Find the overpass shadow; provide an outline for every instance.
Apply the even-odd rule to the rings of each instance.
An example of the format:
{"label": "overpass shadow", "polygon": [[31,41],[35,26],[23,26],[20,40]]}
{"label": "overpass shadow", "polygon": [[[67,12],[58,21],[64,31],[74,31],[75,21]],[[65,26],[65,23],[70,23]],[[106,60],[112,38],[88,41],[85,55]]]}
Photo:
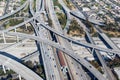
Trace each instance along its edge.
{"label": "overpass shadow", "polygon": [[0,51],[0,55],[2,55],[9,58],[21,63],[22,61],[22,60],[8,53]]}

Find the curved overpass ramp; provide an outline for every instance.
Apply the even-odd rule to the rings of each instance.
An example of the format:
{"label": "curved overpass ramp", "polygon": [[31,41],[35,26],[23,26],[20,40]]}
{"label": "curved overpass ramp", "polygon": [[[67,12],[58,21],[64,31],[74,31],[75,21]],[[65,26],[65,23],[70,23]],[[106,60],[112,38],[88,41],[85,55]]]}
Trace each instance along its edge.
{"label": "curved overpass ramp", "polygon": [[14,11],[14,12],[6,14],[5,15],[0,17],[0,20],[4,19],[18,12],[24,8],[24,6],[25,8],[29,0],[27,0],[24,4]]}
{"label": "curved overpass ramp", "polygon": [[1,64],[6,66],[13,70],[17,73],[21,75],[24,79],[29,80],[44,80],[42,78],[38,76],[38,75],[28,68],[19,62],[18,58],[15,57],[9,54],[4,52],[0,52],[0,62]]}
{"label": "curved overpass ramp", "polygon": [[96,69],[89,63],[85,60],[77,55],[73,53],[72,52],[72,51],[68,49],[63,47],[60,45],[49,40],[43,39],[36,36],[32,36],[27,34],[19,33],[11,32],[7,32],[7,34],[15,36],[18,36],[27,38],[36,40],[44,43],[59,49],[66,53],[68,55],[73,58],[85,67],[98,79],[101,80],[106,80],[100,72]]}
{"label": "curved overpass ramp", "polygon": [[71,41],[75,43],[76,44],[86,47],[90,48],[94,48],[94,49],[106,52],[115,53],[120,53],[120,50],[110,49],[108,49],[100,47],[97,46],[89,43],[82,43],[73,39],[66,36],[60,32],[55,30],[55,29],[52,28],[47,25],[46,25],[43,23],[41,23],[42,26],[47,29],[62,37],[63,38],[69,40],[67,41]]}

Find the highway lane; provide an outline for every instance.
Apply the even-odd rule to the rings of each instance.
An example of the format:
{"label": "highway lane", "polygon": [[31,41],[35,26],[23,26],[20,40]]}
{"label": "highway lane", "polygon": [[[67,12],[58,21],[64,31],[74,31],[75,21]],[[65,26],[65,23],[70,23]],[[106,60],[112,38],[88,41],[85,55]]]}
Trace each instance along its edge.
{"label": "highway lane", "polygon": [[29,0],[27,0],[24,4],[17,9],[11,13],[5,14],[5,15],[0,17],[0,20],[2,20],[18,12],[24,8],[25,6],[26,8],[26,4],[27,5]]}
{"label": "highway lane", "polygon": [[41,11],[45,11],[45,0],[41,0],[42,2],[41,7]]}
{"label": "highway lane", "polygon": [[[87,20],[87,16],[84,15],[81,10],[79,6],[77,5],[79,4],[76,4],[75,0],[71,0],[71,1],[75,6],[75,8],[76,6],[78,10],[76,11],[71,11],[70,13],[77,18],[81,19],[86,21]],[[103,27],[104,23],[104,22],[100,20],[99,20],[88,18],[88,21],[94,24],[98,25],[102,25]]]}
{"label": "highway lane", "polygon": [[29,80],[44,80],[40,77],[35,73],[28,68],[26,67],[15,59],[16,58],[12,56],[7,53],[3,52],[0,52],[0,63],[1,63],[6,66],[13,70],[17,73],[21,75],[24,79]]}
{"label": "highway lane", "polygon": [[[82,43],[73,39],[66,36],[64,36],[64,34],[60,32],[55,30],[56,29],[53,29],[48,26],[47,26],[43,23],[41,23],[42,26],[49,30],[50,30],[56,34],[68,40],[80,45],[85,47],[89,47],[102,51],[106,52],[115,53],[119,52],[119,50],[110,49],[106,49],[101,47],[98,47],[98,46],[87,43]],[[5,30],[0,31],[1,34],[5,32],[7,32],[11,30],[19,27],[25,24],[26,23],[27,23],[33,20],[35,18],[33,17],[28,20],[15,26],[9,28]],[[36,15],[36,17],[37,17],[37,16]]]}
{"label": "highway lane", "polygon": [[66,36],[62,33],[58,31],[57,31],[54,29],[50,27],[49,26],[42,23],[39,24],[44,25],[42,26],[49,30],[62,37],[63,38],[67,39],[67,40],[75,43],[76,44],[80,45],[84,47],[93,48],[100,51],[108,52],[112,53],[116,53],[120,52],[120,50],[110,49],[108,49],[100,47],[97,46],[89,43],[83,43],[75,40],[71,38]]}
{"label": "highway lane", "polygon": [[28,41],[28,39],[22,39],[22,40],[16,43],[14,43],[10,45],[0,49],[0,51],[5,51],[15,47],[21,45],[23,43]]}
{"label": "highway lane", "polygon": [[8,21],[12,19],[24,19],[26,17],[14,17],[7,19],[3,21],[0,21],[0,26],[1,26]]}
{"label": "highway lane", "polygon": [[[57,53],[55,52],[54,48],[51,49],[49,45],[45,46],[48,47],[49,47],[48,50],[48,54],[50,58],[54,58],[52,59],[48,59],[47,63],[48,61],[51,65],[51,73],[48,73],[52,76],[51,79],[56,80],[63,80],[59,67],[58,59],[57,59],[55,54]],[[41,15],[41,19],[42,20],[38,19],[37,18],[38,22],[42,22],[40,21],[44,22],[43,21],[45,22],[47,18],[48,21],[48,16],[44,13],[45,11],[45,5],[44,7],[45,3],[44,0],[42,0],[42,4],[43,2],[41,9],[41,13],[42,11],[44,15]],[[51,35],[50,34],[48,30],[47,32],[47,30],[40,25],[37,26],[41,26],[41,28],[45,29],[44,30],[42,33],[42,34],[46,34],[48,36],[45,37],[44,35],[43,38],[51,39]],[[43,32],[46,31],[46,33]],[[48,71],[50,70],[49,68]],[[45,43],[45,45],[46,45],[46,44]],[[48,77],[48,79],[49,79],[49,78]]]}
{"label": "highway lane", "polygon": [[[95,53],[97,57],[100,62],[101,63],[106,75],[106,78],[109,80],[116,80],[116,79],[113,74],[109,67],[107,66],[104,59],[103,59],[101,54],[100,51],[92,49],[91,50],[91,54],[93,54],[94,55]],[[89,32],[88,28],[82,23],[81,24],[86,34],[87,40],[85,40],[89,43],[96,45],[94,41]]]}
{"label": "highway lane", "polygon": [[[101,36],[101,38],[100,37],[101,41],[103,41],[103,42],[106,45],[106,47],[110,48],[110,49],[120,50],[119,47],[102,30],[100,27],[98,27],[96,24],[95,29],[96,29],[99,35],[99,36]],[[115,53],[115,54],[118,54],[120,56],[120,53]],[[104,39],[102,40],[102,39]],[[101,38],[102,38],[102,39]],[[104,41],[103,40],[104,40]]]}
{"label": "highway lane", "polygon": [[[7,30],[0,31],[0,33],[6,32],[10,30],[15,29],[16,26],[16,28],[20,26],[21,26],[30,21],[33,19],[32,17],[31,20],[29,18],[29,20],[24,22],[20,24],[15,26],[15,27],[8,28]],[[87,47],[93,47],[89,45],[90,46],[87,45],[83,45]],[[103,49],[100,50],[105,51]],[[35,14],[36,18],[38,15],[36,16]],[[98,49],[98,48],[97,47],[97,49]]]}
{"label": "highway lane", "polygon": [[71,19],[71,17],[69,8],[67,7],[63,1],[64,0],[58,0],[61,5],[63,8],[65,12],[67,18],[67,22],[64,29],[64,31],[66,34],[69,28],[69,26],[71,22],[72,17]]}
{"label": "highway lane", "polygon": [[[75,64],[70,63],[74,60],[72,58],[68,56],[63,54],[63,58],[66,59],[64,61],[66,62],[67,70],[68,68],[69,75],[71,79],[72,80],[82,80],[81,76],[80,75],[82,74],[79,74],[79,69],[75,67],[76,65],[81,66],[79,64],[74,61]],[[54,27],[56,30],[61,32],[64,33],[59,22],[54,9],[54,5],[52,1],[51,2],[52,6],[51,4],[52,7],[49,6],[49,10],[51,14],[52,17],[51,18],[53,22],[57,22],[52,24],[55,26]],[[64,11],[65,11],[67,18],[67,23],[65,27],[68,28],[71,20],[70,17],[71,19],[70,14],[69,12],[68,12],[69,11],[63,2],[63,1],[58,0],[60,1],[58,2],[62,5],[64,5]],[[71,46],[69,42],[66,40],[59,37],[57,37],[59,41],[60,44],[67,48],[72,50],[73,51],[71,47],[69,46]],[[83,73],[82,73],[83,75],[85,74]],[[67,9],[67,11],[66,10],[65,9]],[[82,72],[81,70],[80,72]],[[77,72],[77,76],[76,74]]]}
{"label": "highway lane", "polygon": [[10,31],[11,30],[15,29],[22,26],[31,21],[36,17],[33,17],[19,24],[14,26],[10,26],[9,28],[4,30],[0,30],[0,34],[6,32]]}
{"label": "highway lane", "polygon": [[[51,80],[55,78],[51,76],[55,75],[54,74],[53,69],[51,65],[51,61],[50,61],[48,56],[46,56],[49,55],[49,52],[47,48],[47,45],[37,41],[38,44],[40,44],[36,46],[39,48],[40,52],[40,53],[42,57],[44,68],[46,76],[46,78],[47,80]],[[42,4],[42,0],[37,0],[36,3],[36,15],[39,14],[40,14],[39,18],[38,16],[37,19],[40,23],[41,21],[44,22],[43,16],[42,16],[41,12],[41,8],[43,3]],[[31,22],[33,26],[35,31],[37,34],[36,35],[42,38],[43,38],[43,36],[44,33],[42,32],[43,30],[44,29],[40,26],[36,25],[35,26],[36,22],[33,23]],[[61,79],[59,77],[58,75],[58,79]],[[44,37],[45,39],[47,36],[46,34],[46,37]],[[40,13],[37,12],[39,12],[40,10]],[[41,47],[39,47],[39,46],[40,46]],[[57,71],[58,71],[58,70],[57,69]],[[57,74],[57,73],[56,72],[56,74]],[[46,54],[46,55],[45,55],[45,54]]]}
{"label": "highway lane", "polygon": [[[100,62],[101,63],[106,75],[106,78],[109,80],[116,80],[112,72],[108,66],[106,65],[105,61],[102,57],[101,53],[97,50],[92,49],[91,52],[93,55],[96,54],[98,58],[98,59]],[[90,35],[90,33],[86,30],[85,30],[87,38],[88,38],[89,42],[95,45],[96,45],[94,41]],[[94,53],[92,53],[92,52],[93,52]]]}
{"label": "highway lane", "polygon": [[42,3],[41,1],[43,0],[36,0],[36,12],[40,11]]}
{"label": "highway lane", "polygon": [[[42,53],[41,52],[43,60],[44,62],[43,61],[45,70],[47,80],[61,80],[61,78],[58,71],[59,71],[57,67],[54,66],[56,66],[56,62],[54,59],[54,62],[51,58],[55,59],[53,55],[53,53],[49,48],[48,50],[48,45],[41,43],[40,44],[40,45]],[[49,39],[47,33],[49,32],[42,27],[40,26],[42,25],[36,25],[38,26],[34,26],[34,28],[38,34],[38,36],[42,38]],[[44,22],[44,19],[42,14],[39,15],[41,16],[36,19],[40,22],[42,22],[40,21]]]}
{"label": "highway lane", "polygon": [[[61,78],[59,72],[58,72],[59,71],[57,67],[55,67],[56,66],[56,61],[54,61],[52,60],[52,57],[53,59],[56,59],[54,58],[52,49],[49,48],[49,46],[47,44],[44,44],[42,43],[41,47],[42,46],[42,48],[44,52],[43,57],[46,58],[43,60],[46,61],[46,66],[45,67],[48,67],[46,68],[47,72],[46,73],[47,73],[47,80],[61,80]],[[45,31],[45,29],[43,31],[40,31],[40,34],[43,34],[43,35],[41,35],[41,38],[48,39],[48,35],[47,34],[49,32]],[[40,28],[40,30],[42,30],[43,27]],[[45,34],[46,34],[46,35]]]}
{"label": "highway lane", "polygon": [[[100,47],[98,47],[98,46],[87,43],[82,43],[73,39],[66,36],[64,36],[64,34],[60,32],[55,30],[56,29],[53,29],[48,26],[47,26],[43,23],[41,23],[42,26],[49,30],[50,30],[56,34],[68,40],[80,45],[86,47],[91,48],[89,47],[102,51],[106,52],[110,53],[108,52],[113,53],[119,53],[120,51],[118,50],[111,49],[107,49]],[[33,20],[35,18],[33,17],[28,20],[15,26],[9,28],[5,30],[0,31],[0,35],[1,34],[5,32],[7,32],[11,30],[19,27],[25,24],[26,23],[27,23]],[[36,17],[37,17],[37,16],[36,15]]]}
{"label": "highway lane", "polygon": [[33,9],[33,0],[29,0],[29,8],[32,15],[36,14],[35,13]]}
{"label": "highway lane", "polygon": [[[37,45],[39,52],[42,57],[42,59],[44,67],[46,78],[46,79],[50,80],[48,79],[52,79],[51,78],[52,69],[49,68],[51,68],[51,64],[47,62],[49,62],[49,61],[47,56],[45,55],[48,51],[43,43],[37,41],[36,45]],[[41,33],[40,29],[42,29],[38,26],[34,24],[36,23],[32,23],[33,26],[35,30],[36,36],[38,36],[42,38],[43,37],[41,37],[43,33]]]}
{"label": "highway lane", "polygon": [[44,48],[43,48],[45,52],[45,55],[43,55],[47,57],[46,58],[45,60],[48,65],[46,65],[48,71],[47,74],[48,72],[48,76],[47,80],[62,80],[61,76],[60,76],[58,68],[55,60],[54,61],[55,58],[53,54],[52,48],[49,48],[51,47],[46,44],[44,44]]}
{"label": "highway lane", "polygon": [[[20,41],[16,43],[12,43],[12,44],[0,49],[0,51],[6,52],[6,51],[11,49],[24,43],[28,41],[30,39],[24,39],[20,40]],[[35,56],[39,56],[38,53],[38,51],[36,51],[22,58],[21,59],[25,61],[31,60],[29,59]],[[34,34],[33,33],[33,35],[34,35]]]}
{"label": "highway lane", "polygon": [[[57,53],[56,54],[56,50],[57,49],[53,48],[53,55],[56,62],[56,66],[58,69],[60,78],[57,79],[65,80],[63,78],[64,76],[61,70],[60,64]],[[47,16],[49,16],[48,12],[53,12],[51,11],[49,11],[48,5],[49,6],[51,6],[47,4],[50,2],[46,0],[44,1],[45,5],[42,7],[46,7],[41,10],[45,9],[46,13],[44,16],[47,18],[44,19],[48,20],[48,18],[51,18]],[[50,39],[52,39],[51,34],[50,36],[50,32],[49,35]],[[50,4],[52,5],[54,4]],[[55,68],[54,70],[56,70]],[[56,17],[56,19],[57,19],[57,18]],[[39,21],[38,20],[38,22],[39,22]],[[56,77],[57,77],[57,76],[56,75]]]}
{"label": "highway lane", "polygon": [[[62,31],[61,26],[56,15],[56,13],[54,9],[54,4],[52,0],[47,0],[48,1],[48,11],[49,11],[49,14],[52,21],[53,23],[53,26],[58,32],[59,30]],[[64,63],[66,67],[67,66],[68,68],[67,69],[69,68],[64,54],[63,54],[63,52],[59,53],[56,52],[56,54],[60,54],[61,56],[59,56],[57,55],[57,58],[64,58],[62,59],[63,61],[59,60],[59,64],[61,63]],[[61,71],[60,72],[63,72],[61,73],[62,77],[64,80],[68,80],[68,76],[67,76],[67,73],[64,71],[61,70],[61,67],[63,67],[63,65],[59,65],[59,67]],[[57,36],[55,36],[57,40],[57,41],[59,44],[62,44],[64,46],[63,39]],[[63,70],[66,70],[66,68],[63,68]],[[69,75],[70,75],[70,72]],[[57,50],[56,50],[57,51]],[[68,70],[69,71],[69,70]],[[64,75],[65,75],[65,76]]]}
{"label": "highway lane", "polygon": [[52,28],[47,25],[43,24],[45,23],[40,23],[42,26],[49,30],[62,37],[63,38],[67,39],[67,40],[79,45],[84,46],[82,47],[93,48],[100,51],[108,52],[113,53],[117,53],[118,52],[119,54],[120,50],[110,49],[99,47],[95,45],[88,43],[83,43],[75,40],[71,38],[66,36],[62,33],[58,31],[56,31],[56,30]]}
{"label": "highway lane", "polygon": [[53,23],[55,29],[58,30],[62,31],[60,24],[56,15],[56,13],[54,9],[54,5],[52,0],[49,1],[49,0],[48,1],[48,5],[50,17],[52,19]]}
{"label": "highway lane", "polygon": [[40,37],[28,35],[29,34],[18,33],[10,32],[5,33],[10,35],[22,37],[32,39],[39,41],[45,44],[47,44],[54,47],[59,49],[66,53],[68,55],[73,58],[77,61],[82,65],[88,69],[97,79],[102,80],[106,80],[100,72],[92,66],[92,65],[82,58],[73,53],[72,52],[72,51],[64,47],[63,47],[60,45],[51,41],[48,41],[50,40],[40,38]]}
{"label": "highway lane", "polygon": [[[80,15],[80,12],[74,11],[75,12],[70,12],[72,16],[73,15],[75,17],[80,19],[86,21],[87,19]],[[104,22],[102,22],[98,20],[90,19],[89,17],[88,21],[96,25],[104,26],[105,25]]]}
{"label": "highway lane", "polygon": [[[40,42],[36,41],[36,45],[38,49],[39,53],[40,56],[41,54],[42,58],[42,59],[44,67],[46,78],[46,79],[50,80],[48,79],[51,79],[51,75],[52,71],[51,73],[52,69],[49,68],[51,68],[51,64],[49,63],[47,62],[49,62],[48,58],[45,54],[48,52],[44,44]],[[41,28],[38,26],[34,24],[36,23],[32,21],[31,23],[34,29],[35,33],[35,35],[41,37],[42,35],[41,30],[40,32]],[[45,52],[45,50],[46,50],[46,51]]]}
{"label": "highway lane", "polygon": [[[76,43],[80,45],[81,45],[86,47],[92,47],[92,48],[98,49],[98,50],[105,51],[105,52],[111,52],[110,48],[109,50],[105,50],[106,49],[101,48],[94,45],[88,44],[88,43],[80,43],[80,42],[73,40],[71,38],[68,38],[68,37],[63,37],[71,41]],[[0,31],[0,33],[7,32],[11,30],[19,27],[25,24],[25,23],[27,23],[31,21],[35,18],[33,17],[28,20],[22,23],[18,24],[19,25],[14,26],[7,29],[6,30]],[[61,36],[61,35],[64,36],[63,34],[57,31],[58,33],[56,33],[57,35]],[[116,50],[112,50],[112,53],[115,53],[116,52]],[[52,31],[55,33],[56,32],[56,30],[53,29]],[[37,16],[35,15],[35,17],[39,16],[38,14]],[[48,29],[50,30],[47,26]],[[45,25],[43,27],[45,27]],[[119,52],[119,50],[117,52]],[[115,51],[115,52],[113,52],[113,51]],[[59,33],[59,34],[58,34]],[[60,34],[60,35],[59,34]]]}
{"label": "highway lane", "polygon": [[30,60],[32,58],[36,56],[39,56],[39,51],[37,50],[21,58],[21,60],[25,61],[25,62]]}
{"label": "highway lane", "polygon": [[[73,65],[73,66],[71,66],[72,68],[71,69],[73,73],[73,74],[72,74],[75,80],[79,79],[78,80],[89,80],[88,77],[86,75],[82,67],[81,67],[81,65],[78,64],[75,60],[69,57],[67,57],[69,59],[69,65],[71,61],[71,63],[74,63],[70,65]],[[69,28],[69,25],[70,25],[71,21],[72,18],[71,19],[70,11],[67,6],[65,5],[65,3],[63,2],[63,0],[58,0],[59,2],[62,6],[65,12],[66,15],[67,17],[67,22],[63,31],[65,35],[67,35],[67,32]],[[68,49],[71,49],[73,52],[72,53],[74,53],[74,52],[70,44],[68,41],[65,41],[66,44],[65,44]],[[73,72],[73,68],[76,70]],[[75,72],[75,73],[74,73]]]}
{"label": "highway lane", "polygon": [[[16,43],[14,43],[8,46],[1,49],[0,50],[1,51],[6,52],[6,51],[11,49],[24,43],[28,41],[30,39],[24,39]],[[29,59],[36,56],[40,56],[39,55],[38,51],[36,51],[26,56],[21,58],[22,60],[26,61],[31,60]]]}
{"label": "highway lane", "polygon": [[6,4],[4,10],[4,14],[2,15],[5,15],[7,11],[8,6],[10,1],[8,0],[6,0]]}

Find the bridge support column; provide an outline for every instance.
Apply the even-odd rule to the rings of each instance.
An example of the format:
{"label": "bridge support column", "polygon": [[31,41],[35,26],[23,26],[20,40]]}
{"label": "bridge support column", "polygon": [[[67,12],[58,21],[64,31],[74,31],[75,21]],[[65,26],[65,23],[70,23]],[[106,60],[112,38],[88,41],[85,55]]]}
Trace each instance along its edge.
{"label": "bridge support column", "polygon": [[19,77],[19,80],[23,80],[21,79],[21,75],[17,76]]}
{"label": "bridge support column", "polygon": [[95,50],[95,49],[93,47],[92,52],[93,55]]}
{"label": "bridge support column", "polygon": [[[17,38],[17,42],[19,42],[19,37],[17,35],[16,40]],[[15,27],[14,31],[15,29],[15,32],[17,32]]]}
{"label": "bridge support column", "polygon": [[2,33],[3,37],[4,43],[6,43],[5,34],[4,32]]}
{"label": "bridge support column", "polygon": [[6,72],[6,70],[4,65],[2,65],[3,71],[5,74]]}
{"label": "bridge support column", "polygon": [[42,2],[42,11],[46,10],[44,8],[45,4],[44,0]]}
{"label": "bridge support column", "polygon": [[8,70],[10,71],[10,68],[8,66],[7,69]]}
{"label": "bridge support column", "polygon": [[72,41],[70,41],[71,47],[72,45]]}

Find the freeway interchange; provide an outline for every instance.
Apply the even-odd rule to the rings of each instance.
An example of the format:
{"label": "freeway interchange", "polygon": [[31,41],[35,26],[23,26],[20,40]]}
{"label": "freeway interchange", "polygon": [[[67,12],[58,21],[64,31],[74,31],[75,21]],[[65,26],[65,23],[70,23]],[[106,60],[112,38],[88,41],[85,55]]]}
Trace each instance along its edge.
{"label": "freeway interchange", "polygon": [[[36,0],[36,2],[33,0],[26,0],[26,2],[21,6],[13,12],[11,13],[6,14],[1,17],[0,16],[0,20],[3,20],[8,18],[17,13],[23,9],[28,5],[29,10],[29,14],[33,16],[29,18],[27,18],[27,20],[17,25],[9,27],[8,29],[2,30],[1,29],[0,34],[2,34],[5,41],[5,37],[4,36],[5,34],[13,36],[17,36],[21,37],[25,39],[32,39],[36,41],[37,49],[38,47],[38,52],[36,53],[37,52],[33,53],[36,55],[31,55],[25,58],[22,58],[25,60],[31,58],[31,57],[37,55],[35,54],[41,55],[43,62],[46,78],[46,80],[94,80],[90,77],[88,77],[89,75],[84,71],[83,67],[87,69],[89,72],[93,74],[96,79],[101,80],[116,80],[116,79],[109,68],[107,66],[101,55],[101,51],[109,53],[111,53],[119,55],[120,51],[118,47],[103,33],[99,27],[101,25],[105,25],[103,24],[97,20],[93,20],[89,19],[88,21],[92,23],[102,39],[107,42],[108,41],[109,41],[107,44],[112,47],[110,48],[106,48],[98,47],[94,42],[87,29],[83,29],[85,30],[87,39],[89,40],[88,43],[83,43],[75,40],[69,37],[68,37],[66,33],[69,28],[70,23],[73,16],[78,19],[81,20],[86,21],[86,19],[84,15],[79,15],[80,12],[82,14],[79,10],[71,11],[66,5],[63,0],[58,0],[59,4],[60,3],[64,10],[67,17],[67,21],[64,29],[63,31],[56,15],[54,8],[53,0]],[[29,80],[44,80],[39,76],[34,72],[21,63],[21,60],[17,58],[13,55],[9,55],[9,53],[4,52],[0,51],[0,62],[1,64],[6,66],[15,71],[16,73],[21,75],[24,79]],[[89,48],[95,51],[96,54],[104,69],[106,77],[105,75],[104,77],[102,73],[101,73],[92,65],[86,60],[78,56],[74,52],[70,44],[70,43],[75,44],[79,45],[77,46],[82,46],[86,48]],[[14,30],[26,24],[29,23],[33,26],[35,35],[28,34],[16,32],[11,32],[11,30]],[[52,22],[52,26],[48,24],[47,20],[49,19],[47,18],[51,18]],[[55,60],[50,60],[47,56],[48,55],[54,59]],[[36,3],[35,9],[33,9],[33,3]],[[17,43],[14,45],[18,45],[21,43]],[[70,61],[74,62],[74,64],[70,63]],[[79,69],[77,68],[78,66],[79,68]],[[85,28],[87,27],[82,27]],[[7,47],[8,48],[11,46]],[[76,74],[77,72],[77,76]]]}

